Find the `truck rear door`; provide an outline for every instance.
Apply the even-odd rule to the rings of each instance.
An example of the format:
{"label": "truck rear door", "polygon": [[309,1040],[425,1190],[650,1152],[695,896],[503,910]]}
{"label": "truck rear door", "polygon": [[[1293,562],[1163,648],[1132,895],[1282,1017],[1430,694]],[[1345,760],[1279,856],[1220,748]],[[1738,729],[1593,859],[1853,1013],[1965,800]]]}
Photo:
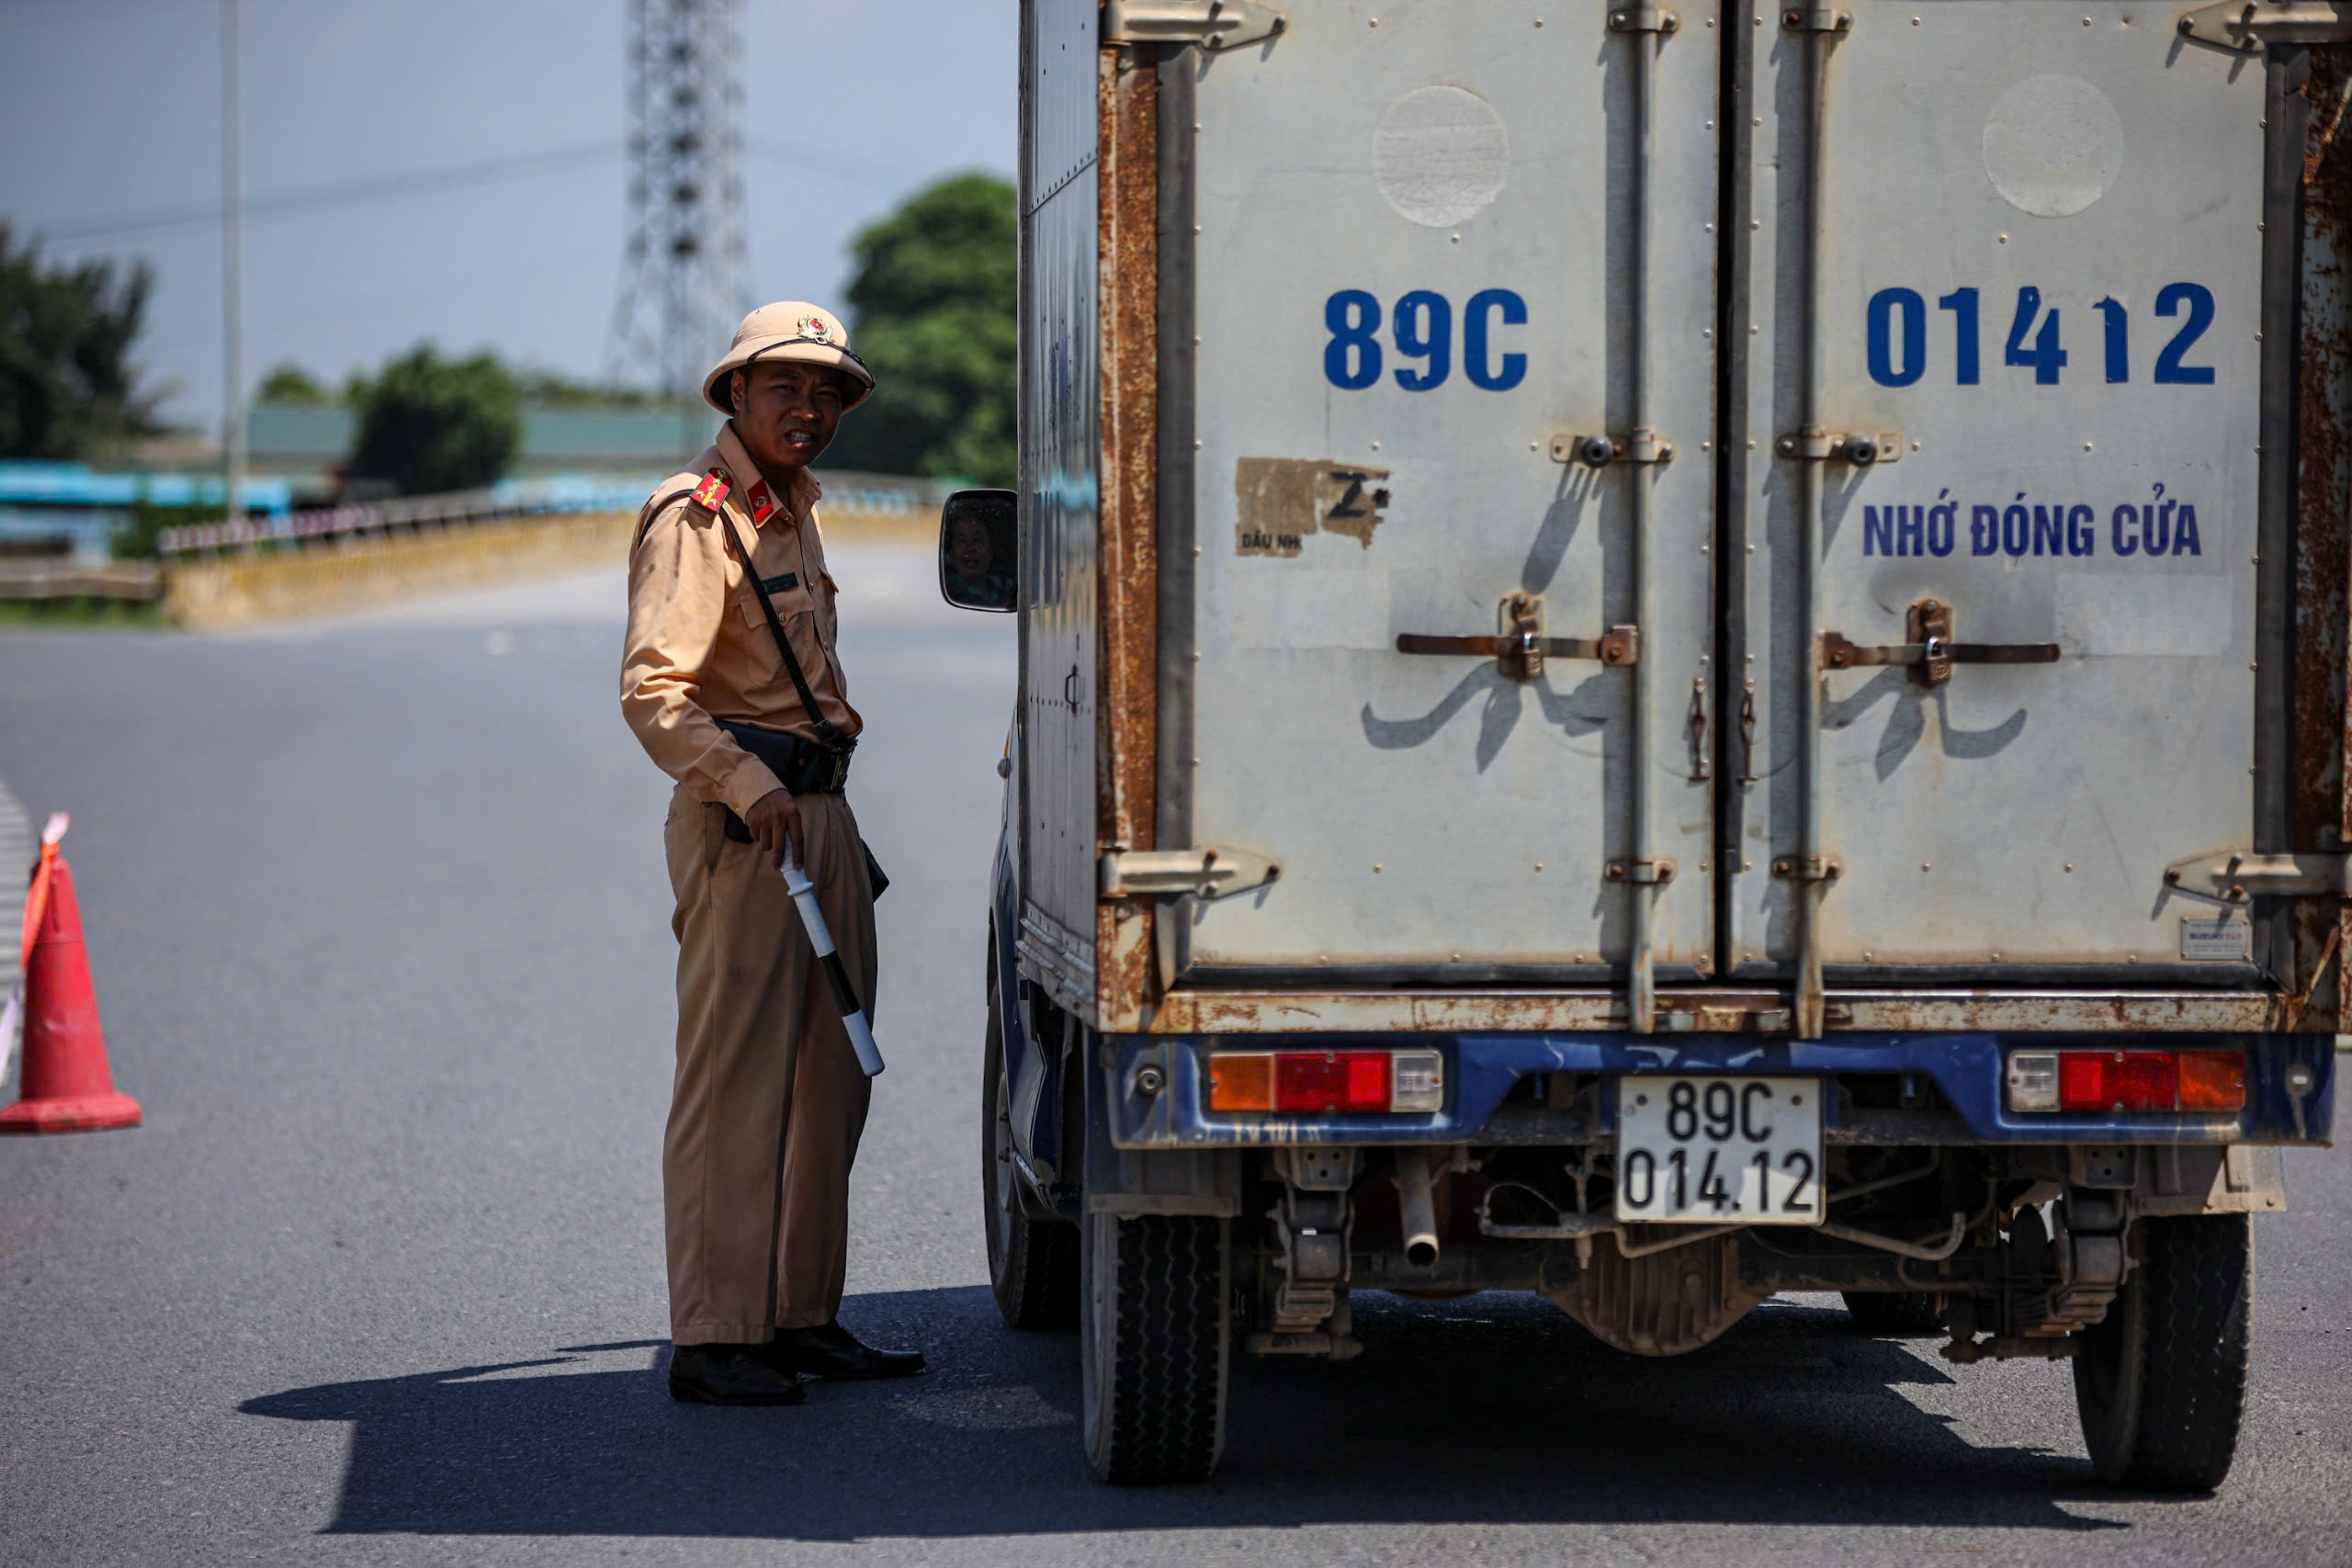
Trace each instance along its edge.
{"label": "truck rear door", "polygon": [[1191,579],[1162,703],[1190,719],[1190,750],[1165,767],[1161,843],[1235,844],[1279,860],[1282,879],[1261,894],[1198,908],[1181,933],[1179,968],[1195,979],[1595,980],[1638,969],[1667,980],[1713,972],[1713,434],[1718,71],[1712,23],[1584,2],[1535,7],[1425,4],[1301,6],[1272,41],[1205,55],[1166,91],[1190,95],[1161,124],[1191,127],[1192,320],[1162,330],[1162,347],[1193,360],[1193,552],[1162,548],[1161,571]]}
{"label": "truck rear door", "polygon": [[1233,846],[1280,863],[1278,882],[1186,910],[1162,965],[1196,984],[1622,984],[1633,1028],[1652,1026],[1658,986],[1710,979],[1792,987],[1800,1032],[1824,1029],[1827,987],[2260,986],[2269,941],[2210,858],[2287,848],[2301,110],[2286,76],[2298,51],[2267,51],[2220,6],[1856,1],[1768,10],[1616,6],[1295,5],[1283,27],[1163,73],[1162,384],[1187,389],[1161,439],[1189,495],[1161,494],[1161,845]]}
{"label": "truck rear door", "polygon": [[2266,227],[2301,171],[2268,169],[2264,59],[2188,36],[2177,7],[2009,0],[1918,6],[1860,2],[1761,15],[1752,61],[1751,148],[1735,189],[1741,233],[1753,233],[1737,376],[1747,418],[1736,457],[1738,650],[1757,710],[1754,784],[1741,791],[1740,863],[1727,868],[1732,975],[1807,975],[1817,1030],[1821,983],[2246,983],[2256,956],[2246,919],[2166,890],[2167,863],[2257,840],[2256,795],[2278,793],[2286,662],[2261,665],[2256,628],[2292,614],[2260,589],[2265,479],[2287,457],[2264,448],[2265,355],[2291,372],[2295,344],[2264,339]]}

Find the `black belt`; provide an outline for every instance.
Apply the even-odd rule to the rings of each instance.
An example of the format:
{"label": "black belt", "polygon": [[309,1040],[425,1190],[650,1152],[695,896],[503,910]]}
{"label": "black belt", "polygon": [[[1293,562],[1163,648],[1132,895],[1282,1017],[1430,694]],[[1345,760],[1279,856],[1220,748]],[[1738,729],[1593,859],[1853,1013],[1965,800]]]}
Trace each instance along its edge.
{"label": "black belt", "polygon": [[[790,795],[842,794],[855,739],[837,748],[807,739],[726,721],[717,721],[722,730],[771,770]],[[879,898],[889,880],[870,849],[860,840],[872,897]],[[752,835],[740,816],[730,808],[724,810],[724,832],[729,839],[739,843],[752,842]]]}
{"label": "black belt", "polygon": [[741,724],[718,721],[720,728],[752,756],[767,766],[786,790],[794,795],[839,794],[844,791],[854,745],[833,748],[808,739]]}

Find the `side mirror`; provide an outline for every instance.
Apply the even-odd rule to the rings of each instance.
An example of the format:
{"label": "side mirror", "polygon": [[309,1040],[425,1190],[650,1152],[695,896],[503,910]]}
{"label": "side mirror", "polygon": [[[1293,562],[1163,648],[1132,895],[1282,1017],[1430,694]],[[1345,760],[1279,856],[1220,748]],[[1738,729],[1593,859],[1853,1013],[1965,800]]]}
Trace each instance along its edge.
{"label": "side mirror", "polygon": [[1017,608],[1017,494],[1014,491],[974,489],[953,492],[943,506],[938,547],[939,583],[944,599],[954,606],[986,612],[1012,612]]}

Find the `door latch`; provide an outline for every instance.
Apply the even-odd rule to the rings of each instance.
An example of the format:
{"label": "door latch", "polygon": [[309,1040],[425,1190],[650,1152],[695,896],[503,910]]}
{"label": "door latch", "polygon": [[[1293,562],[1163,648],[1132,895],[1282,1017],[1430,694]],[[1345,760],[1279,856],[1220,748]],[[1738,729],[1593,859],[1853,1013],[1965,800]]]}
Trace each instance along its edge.
{"label": "door latch", "polygon": [[2201,902],[2237,907],[2252,897],[2330,897],[2352,898],[2352,857],[2337,851],[2262,854],[2242,850],[2229,850],[2194,856],[2174,863],[2163,874],[2167,888]]}
{"label": "door latch", "polygon": [[1212,53],[1275,37],[1285,29],[1288,18],[1279,10],[1255,0],[1105,0],[1101,11],[1099,37],[1101,43],[1197,45]]}
{"label": "door latch", "polygon": [[1705,678],[1702,676],[1693,679],[1691,702],[1687,727],[1690,732],[1694,782],[1709,781],[1712,777],[1711,759],[1706,745],[1708,724]]}
{"label": "door latch", "polygon": [[1745,682],[1739,710],[1738,724],[1742,745],[1742,772],[1736,782],[1743,786],[1753,784],[1760,781],[1755,770],[1755,747],[1758,720],[1756,702],[1756,682],[1751,678]]}
{"label": "door latch", "polygon": [[1101,855],[1098,867],[1100,895],[1106,898],[1182,896],[1211,899],[1254,889],[1275,882],[1282,873],[1279,863],[1267,857],[1232,846],[1208,845],[1188,849],[1159,851],[1113,850]]}
{"label": "door latch", "polygon": [[1952,607],[1934,599],[1922,599],[1908,608],[1906,642],[1899,645],[1862,646],[1851,643],[1840,632],[1826,630],[1820,634],[1820,668],[1838,671],[1866,665],[1903,665],[1914,683],[1932,687],[1949,682],[1955,664],[2023,664],[2057,662],[2062,655],[2056,644],[1971,644],[1952,641]]}
{"label": "door latch", "polygon": [[2277,43],[2325,44],[2352,40],[2352,4],[2332,0],[2221,0],[2183,13],[2177,25],[2178,33],[2193,41],[2246,53]]}
{"label": "door latch", "polygon": [[1617,626],[1598,638],[1588,639],[1542,636],[1543,602],[1539,596],[1516,592],[1499,602],[1500,634],[1489,637],[1460,637],[1402,633],[1396,638],[1396,650],[1408,654],[1489,658],[1496,660],[1504,675],[1522,682],[1541,676],[1546,657],[1594,660],[1610,667],[1632,666],[1639,658],[1639,634],[1636,626]]}

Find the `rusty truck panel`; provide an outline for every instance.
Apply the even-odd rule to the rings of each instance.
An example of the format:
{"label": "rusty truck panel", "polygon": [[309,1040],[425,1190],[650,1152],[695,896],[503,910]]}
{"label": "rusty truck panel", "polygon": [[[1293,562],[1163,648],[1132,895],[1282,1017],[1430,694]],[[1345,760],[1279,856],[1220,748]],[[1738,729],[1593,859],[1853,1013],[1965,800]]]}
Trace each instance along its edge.
{"label": "rusty truck panel", "polygon": [[[1159,658],[1157,487],[1159,477],[1159,73],[1126,51],[1102,51],[1098,90],[1101,131],[1099,267],[1102,333],[1099,350],[1102,508],[1099,837],[1105,845],[1148,851],[1155,845]],[[1135,900],[1104,900],[1096,915],[1096,1015],[1109,1028],[1133,1028],[1139,1020],[1155,978],[1151,962],[1156,908]]]}
{"label": "rusty truck panel", "polygon": [[1039,0],[1023,13],[1023,152],[1021,308],[1023,313],[1020,430],[1023,514],[1020,640],[1021,909],[1014,942],[1024,966],[1062,1005],[1088,1014],[1093,1010],[1097,906],[1095,874],[1100,758],[1097,737],[1101,634],[1097,335],[1098,96],[1097,7],[1089,0]]}
{"label": "rusty truck panel", "polygon": [[[1178,990],[1151,1017],[1152,1032],[1218,1034],[1282,1033],[1412,1034],[1492,1032],[1619,1032],[1628,1028],[1623,994],[1595,988],[1577,991],[1316,991]],[[2098,994],[2019,990],[1972,993],[1926,991],[1830,992],[1826,1018],[1832,1030],[1910,1034],[1962,1032],[2185,1034],[2242,1034],[2283,1030],[2290,1023],[2287,1000],[2248,993],[2186,991]],[[1792,1027],[1784,991],[1673,990],[1663,995],[1657,1027],[1661,1034],[1732,1032],[1784,1035]]]}
{"label": "rusty truck panel", "polygon": [[[1091,147],[1034,151],[1024,206],[1029,607],[1023,641],[1023,972],[1100,1029],[1148,1031],[1490,1027],[1811,1034],[1825,1030],[2333,1031],[2351,914],[2311,873],[2352,838],[2346,667],[2352,618],[2352,313],[2344,288],[2346,46],[2253,51],[2222,22],[2119,3],[2083,17],[2015,0],[1918,13],[1879,4],[1762,13],[1690,11],[1621,60],[1607,51],[1652,15],[1548,7],[1544,25],[1453,6],[1297,6],[1244,48],[1104,43],[1086,85]],[[1085,0],[1029,6],[1035,138],[1071,135],[1077,44],[1099,20]],[[1574,38],[1597,86],[1589,126],[1518,92],[1531,58]],[[1268,868],[1242,891],[1194,895],[1165,866],[1219,851]],[[1602,219],[1553,244],[1528,217],[1562,207]],[[1470,745],[1441,786],[1398,774],[1433,764],[1457,730]],[[1508,476],[1521,458],[1554,487],[1526,506]],[[1162,880],[1119,879],[1112,862],[1156,854]],[[1690,401],[1676,378],[1695,355],[1713,382]]]}

